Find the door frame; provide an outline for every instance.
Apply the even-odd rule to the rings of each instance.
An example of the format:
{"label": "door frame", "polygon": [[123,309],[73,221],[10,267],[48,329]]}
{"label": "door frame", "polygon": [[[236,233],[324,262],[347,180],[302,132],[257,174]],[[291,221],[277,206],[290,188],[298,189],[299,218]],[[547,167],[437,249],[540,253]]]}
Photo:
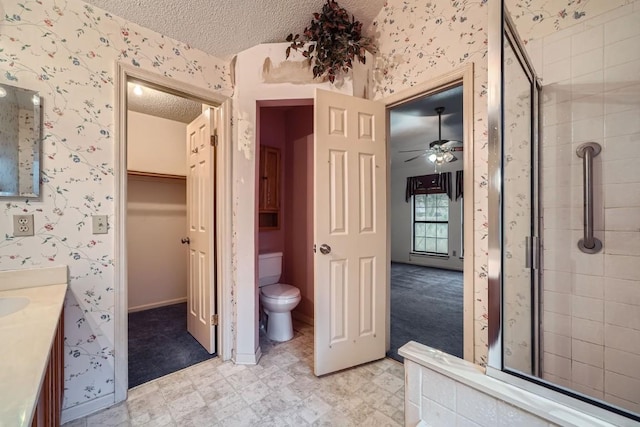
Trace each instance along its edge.
{"label": "door frame", "polygon": [[[473,107],[474,89],[474,84],[473,62],[452,71],[393,94],[382,99],[386,107],[387,114],[386,121],[390,124],[390,109],[394,107],[418,98],[439,92],[463,84],[463,138],[465,143],[463,154],[463,170],[466,176],[463,185],[464,199],[463,216],[464,228],[463,232],[464,242],[463,281],[463,359],[474,363],[474,279],[475,275],[474,266],[475,249],[474,216],[474,111]],[[387,349],[390,348],[390,324],[391,320],[390,291],[390,263],[386,265],[387,291],[387,338]],[[389,146],[390,140],[390,126],[387,126],[387,194],[390,194],[390,175],[391,171]],[[391,216],[389,203],[387,203],[387,256],[390,261],[390,250]]]}
{"label": "door frame", "polygon": [[220,126],[217,162],[215,166],[218,176],[216,184],[216,215],[217,221],[215,225],[216,243],[216,311],[221,319],[217,331],[219,355],[224,360],[231,359],[232,349],[232,311],[230,306],[232,299],[232,270],[231,255],[232,229],[231,154],[232,150],[230,98],[221,94],[117,61],[116,64],[115,89],[116,93],[115,116],[115,165],[114,174],[116,179],[115,198],[115,245],[114,328],[114,372],[115,404],[126,400],[128,391],[128,301],[127,252],[126,248],[127,186],[127,81],[138,81],[146,85],[172,94],[189,98],[210,105],[222,108],[222,122]]}

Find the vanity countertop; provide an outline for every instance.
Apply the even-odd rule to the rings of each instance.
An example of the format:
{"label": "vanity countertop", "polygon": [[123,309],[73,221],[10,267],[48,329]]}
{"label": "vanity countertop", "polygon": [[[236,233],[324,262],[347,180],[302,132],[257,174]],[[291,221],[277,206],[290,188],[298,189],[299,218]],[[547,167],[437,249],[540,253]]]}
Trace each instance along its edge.
{"label": "vanity countertop", "polygon": [[[60,317],[67,288],[66,267],[57,267],[49,269],[37,269],[35,276],[44,279],[39,281],[32,281],[21,274],[31,277],[28,272],[34,270],[26,270],[22,274],[17,271],[0,272],[0,299],[28,298],[29,302],[25,307],[13,313],[0,317],[0,403],[0,426],[30,426],[35,407],[37,403],[58,321]],[[53,269],[65,269],[59,271]]]}

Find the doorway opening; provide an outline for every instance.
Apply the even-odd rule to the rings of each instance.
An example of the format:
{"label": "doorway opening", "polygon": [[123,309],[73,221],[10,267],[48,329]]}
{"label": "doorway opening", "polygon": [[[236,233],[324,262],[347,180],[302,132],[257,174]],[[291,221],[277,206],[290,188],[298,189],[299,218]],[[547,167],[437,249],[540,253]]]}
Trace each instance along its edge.
{"label": "doorway opening", "polygon": [[[229,293],[230,255],[230,185],[230,101],[224,96],[118,63],[117,129],[118,134],[116,174],[118,178],[115,227],[116,241],[116,326],[115,347],[117,354],[115,370],[116,403],[125,400],[130,387],[201,361],[216,354],[216,347],[224,360],[230,358],[230,342],[222,339],[231,325],[224,316],[223,301],[218,295]],[[174,333],[179,342],[153,343],[153,335],[165,338]],[[142,370],[151,366],[150,372],[135,372],[130,377],[129,370]],[[207,337],[203,338],[199,324],[205,325]],[[138,347],[147,347],[147,353],[141,357]],[[194,232],[206,231],[206,239]],[[194,358],[193,347],[202,353]],[[188,340],[192,349],[185,351]],[[200,344],[187,334],[187,329]]]}
{"label": "doorway opening", "polygon": [[[314,313],[314,272],[313,253],[310,249],[313,245],[313,187],[314,165],[313,158],[314,136],[314,108],[312,99],[258,101],[257,110],[258,159],[257,190],[258,249],[259,261],[267,254],[282,254],[280,283],[292,286],[299,290],[300,301],[291,312],[291,318],[307,325],[313,325]],[[269,322],[269,316],[262,303],[259,290],[258,295],[262,347],[268,347],[267,329]],[[280,333],[271,324],[271,334],[276,338]]]}
{"label": "doorway opening", "polygon": [[[282,231],[284,241],[289,237],[292,245],[300,244],[300,251],[286,253],[287,245],[282,243],[285,252],[271,252],[269,257],[258,255],[258,285],[263,284],[256,296],[267,310],[267,337],[273,324],[273,313],[282,314],[271,308],[278,302],[300,299],[300,307],[306,297],[310,307],[311,293],[305,296],[302,290],[292,296],[281,293],[274,296],[268,288],[281,286],[279,270],[274,273],[274,258],[284,258],[282,273],[302,259],[314,267],[300,271],[304,285],[313,289],[313,372],[317,377],[385,357],[386,247],[386,149],[384,104],[329,91],[316,90],[314,99],[305,110],[308,118],[304,132],[292,138],[294,151],[283,163],[293,162],[290,172],[299,170],[299,178],[284,179],[282,186],[267,188],[274,181],[270,167],[261,167],[256,163],[257,178],[266,182],[266,191],[256,195],[256,225],[271,233]],[[259,134],[263,135],[263,127],[275,128],[277,121],[261,117],[271,112],[267,107],[286,106],[287,101],[260,101],[258,105]],[[289,183],[292,189],[273,210],[270,197]],[[268,147],[266,137],[262,141],[261,151],[272,156],[277,147]],[[303,119],[297,119],[282,128],[291,131],[302,123]],[[288,236],[293,230],[300,227],[299,237]],[[259,238],[259,248],[266,249],[265,238]],[[294,262],[287,261],[287,256],[293,256]],[[290,214],[285,210],[291,202]],[[287,226],[288,219],[295,221]]]}
{"label": "doorway opening", "polygon": [[389,132],[389,236],[388,241],[390,257],[389,278],[389,342],[387,356],[402,361],[397,349],[410,341],[415,341],[467,360],[473,360],[473,235],[470,226],[473,222],[473,129],[471,121],[472,113],[472,67],[468,66],[435,80],[418,86],[387,101]]}
{"label": "doorway opening", "polygon": [[387,355],[398,360],[403,360],[396,350],[406,342],[415,341],[463,358],[463,244],[462,185],[464,172],[461,154],[464,148],[462,106],[462,84],[452,88],[412,100],[390,109],[390,145],[391,168],[390,218],[391,236],[391,347]]}
{"label": "doorway opening", "polygon": [[199,102],[147,86],[140,82],[127,82],[127,226],[128,306],[129,384],[130,388],[214,357],[188,331],[187,301],[189,274],[189,256],[187,230],[187,132],[190,124],[208,110],[208,106]]}

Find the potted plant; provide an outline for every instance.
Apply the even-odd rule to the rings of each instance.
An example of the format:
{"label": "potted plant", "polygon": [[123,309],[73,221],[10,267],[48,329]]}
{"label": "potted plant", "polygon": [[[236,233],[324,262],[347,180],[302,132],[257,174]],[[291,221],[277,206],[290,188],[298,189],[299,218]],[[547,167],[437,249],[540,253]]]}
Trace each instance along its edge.
{"label": "potted plant", "polygon": [[358,21],[334,0],[327,0],[322,9],[322,13],[314,13],[310,26],[305,29],[302,35],[298,34],[289,34],[285,40],[291,43],[286,50],[286,57],[288,58],[292,50],[304,49],[301,54],[308,59],[310,65],[313,64],[313,72],[314,78],[327,77],[332,84],[338,76],[349,71],[353,65],[353,61],[357,60],[364,64],[366,60],[365,54],[367,50],[374,51],[374,46],[370,38],[362,36],[362,23]]}

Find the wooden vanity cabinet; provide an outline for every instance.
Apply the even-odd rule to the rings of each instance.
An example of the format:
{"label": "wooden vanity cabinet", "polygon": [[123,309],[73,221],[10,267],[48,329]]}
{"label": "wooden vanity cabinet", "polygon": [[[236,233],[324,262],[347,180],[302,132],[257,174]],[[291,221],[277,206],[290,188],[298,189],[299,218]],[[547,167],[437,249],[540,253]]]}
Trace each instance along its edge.
{"label": "wooden vanity cabinet", "polygon": [[280,228],[280,175],[281,171],[280,160],[280,149],[267,146],[260,146],[260,153],[259,176],[259,227],[261,230],[276,229]]}
{"label": "wooden vanity cabinet", "polygon": [[64,325],[63,314],[62,312],[56,330],[54,340],[51,348],[43,382],[41,386],[39,398],[34,414],[32,422],[32,427],[57,427],[61,425],[61,415],[62,401],[64,386],[64,352],[63,348],[64,342]]}

